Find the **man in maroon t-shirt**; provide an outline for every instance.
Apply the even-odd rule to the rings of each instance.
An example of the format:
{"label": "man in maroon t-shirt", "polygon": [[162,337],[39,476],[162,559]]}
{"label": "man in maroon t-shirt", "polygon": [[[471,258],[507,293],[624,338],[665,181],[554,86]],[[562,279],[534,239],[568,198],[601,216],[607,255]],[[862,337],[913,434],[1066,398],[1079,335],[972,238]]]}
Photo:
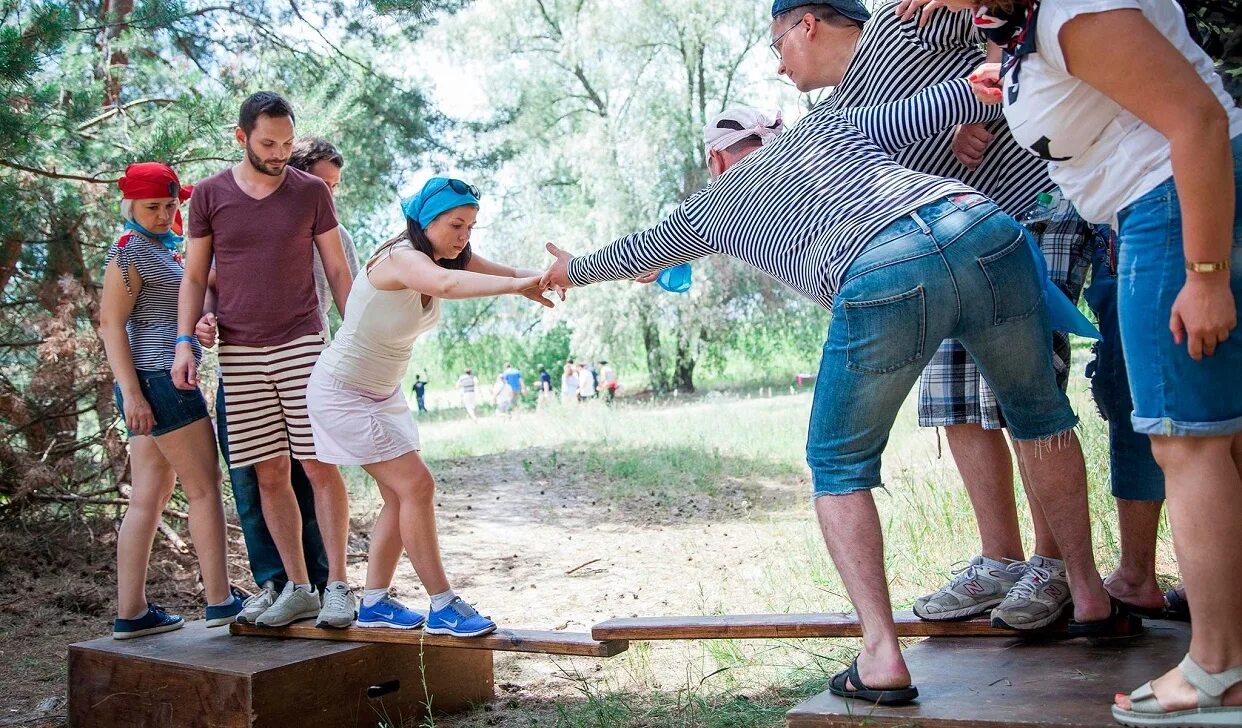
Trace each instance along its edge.
{"label": "man in maroon t-shirt", "polygon": [[[247,159],[199,183],[192,198],[186,265],[179,300],[179,334],[172,376],[178,388],[197,387],[197,373],[190,346],[195,323],[200,319],[214,257],[220,368],[224,384],[230,467],[255,466],[264,518],[290,580],[277,599],[265,591],[248,601],[238,620],[274,627],[317,615],[320,626],[348,627],[355,609],[346,582],[346,545],[348,534],[348,499],[338,468],[317,461],[306,408],[306,382],[325,343],[313,275],[313,251],[318,249],[337,308],[343,314],[351,283],[331,194],[322,179],[287,166],[294,139],[294,115],[288,103],[276,93],[258,92],[243,102],[236,134]],[[322,599],[309,579],[302,547],[301,515],[290,481],[290,454],[300,462],[314,489],[316,514],[329,563],[329,582]]]}

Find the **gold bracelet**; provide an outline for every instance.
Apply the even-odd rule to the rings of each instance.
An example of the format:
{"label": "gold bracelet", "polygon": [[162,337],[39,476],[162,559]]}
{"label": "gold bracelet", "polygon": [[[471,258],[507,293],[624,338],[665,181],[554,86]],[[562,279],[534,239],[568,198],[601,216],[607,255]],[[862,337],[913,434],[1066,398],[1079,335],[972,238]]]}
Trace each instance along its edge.
{"label": "gold bracelet", "polygon": [[1187,271],[1198,273],[1210,273],[1228,271],[1230,270],[1230,260],[1228,259],[1218,262],[1195,262],[1187,261],[1185,267]]}

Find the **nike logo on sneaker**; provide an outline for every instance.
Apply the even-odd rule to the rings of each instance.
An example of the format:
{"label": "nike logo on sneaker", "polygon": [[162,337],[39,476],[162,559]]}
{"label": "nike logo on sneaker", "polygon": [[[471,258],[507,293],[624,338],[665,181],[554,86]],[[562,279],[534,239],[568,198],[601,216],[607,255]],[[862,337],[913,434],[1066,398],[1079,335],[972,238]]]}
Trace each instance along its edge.
{"label": "nike logo on sneaker", "polygon": [[459,624],[459,620],[447,620],[446,618],[443,622],[445,626],[452,628],[456,628]]}

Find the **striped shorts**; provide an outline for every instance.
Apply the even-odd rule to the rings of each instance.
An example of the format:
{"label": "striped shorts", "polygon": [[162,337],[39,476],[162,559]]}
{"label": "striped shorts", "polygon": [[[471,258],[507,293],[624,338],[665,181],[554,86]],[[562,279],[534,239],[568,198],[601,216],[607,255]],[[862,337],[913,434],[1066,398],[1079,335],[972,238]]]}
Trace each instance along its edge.
{"label": "striped shorts", "polygon": [[307,383],[316,361],[326,346],[323,334],[310,334],[281,345],[256,347],[220,343],[219,362],[225,393],[225,408],[230,468],[242,468],[290,451],[297,460],[317,459],[306,403]]}

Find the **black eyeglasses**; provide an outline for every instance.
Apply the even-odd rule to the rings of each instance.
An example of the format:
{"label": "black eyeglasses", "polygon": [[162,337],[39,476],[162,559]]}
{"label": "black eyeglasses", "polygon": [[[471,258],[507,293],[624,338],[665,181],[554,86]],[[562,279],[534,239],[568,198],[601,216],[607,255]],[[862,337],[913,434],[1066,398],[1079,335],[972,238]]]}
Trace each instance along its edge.
{"label": "black eyeglasses", "polygon": [[[769,45],[769,49],[777,61],[783,61],[782,57],[781,42],[785,37],[802,23],[802,19],[799,19],[796,23],[777,36]],[[815,18],[815,22],[819,22],[819,18]]]}
{"label": "black eyeglasses", "polygon": [[426,197],[428,200],[446,189],[450,189],[459,194],[466,195],[470,195],[477,199],[481,199],[481,192],[476,186],[454,178],[449,178],[437,190]]}

